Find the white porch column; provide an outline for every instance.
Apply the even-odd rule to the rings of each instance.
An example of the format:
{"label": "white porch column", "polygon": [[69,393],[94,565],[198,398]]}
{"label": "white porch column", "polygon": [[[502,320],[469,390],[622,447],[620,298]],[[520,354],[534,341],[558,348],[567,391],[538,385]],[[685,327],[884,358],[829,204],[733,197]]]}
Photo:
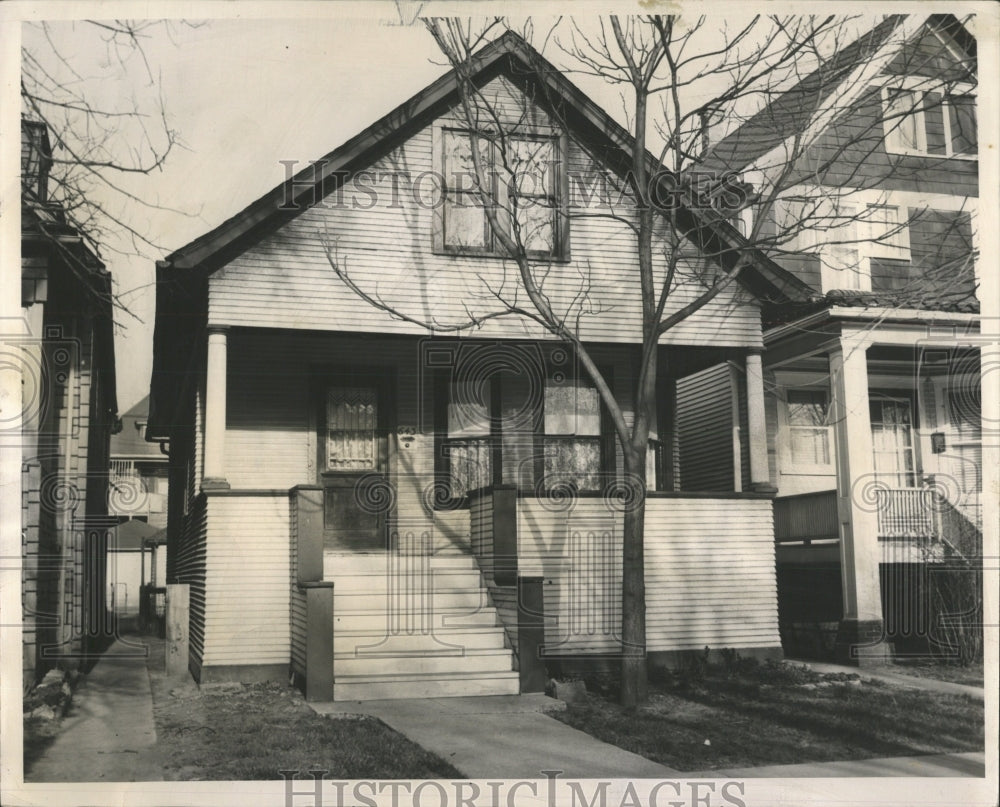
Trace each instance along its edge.
{"label": "white porch column", "polygon": [[208,333],[206,373],[205,425],[204,448],[204,478],[202,484],[203,489],[228,488],[225,469],[226,391],[227,356],[227,333],[225,328],[210,327]]}
{"label": "white porch column", "polygon": [[879,571],[880,555],[877,512],[874,496],[874,458],[870,418],[867,361],[867,343],[862,339],[842,336],[838,346],[829,353],[831,384],[831,413],[834,424],[837,476],[838,512],[844,613],[837,639],[837,653],[840,661],[857,664],[864,659],[885,654],[885,646],[878,647],[883,635],[883,620]]}
{"label": "white porch column", "polygon": [[760,352],[749,352],[745,358],[750,477],[751,489],[758,491],[776,492],[771,483],[768,464],[767,445],[762,359]]}

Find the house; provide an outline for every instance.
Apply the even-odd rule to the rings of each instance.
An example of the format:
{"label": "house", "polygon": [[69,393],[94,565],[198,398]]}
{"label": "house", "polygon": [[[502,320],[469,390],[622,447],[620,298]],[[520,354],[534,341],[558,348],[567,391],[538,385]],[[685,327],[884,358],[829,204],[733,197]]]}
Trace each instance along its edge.
{"label": "house", "polygon": [[119,521],[108,547],[107,580],[107,607],[120,616],[136,616],[139,612],[143,586],[151,587],[147,597],[157,597],[155,589],[162,589],[158,596],[163,597],[162,588],[166,578],[166,547],[168,458],[159,445],[145,440],[149,402],[148,395],[121,416],[122,429],[110,439],[109,514]]}
{"label": "house", "polygon": [[[597,391],[570,348],[524,318],[488,316],[511,265],[494,246],[481,206],[461,198],[473,140],[458,111],[457,78],[450,72],[376,123],[214,229],[158,263],[154,365],[146,439],[170,445],[168,583],[190,587],[189,668],[199,682],[296,678],[312,698],[339,699],[510,693],[542,688],[547,668],[620,658],[622,516],[634,497]],[[663,337],[657,437],[651,448],[645,518],[648,659],[663,665],[708,646],[764,656],[779,654],[771,493],[766,459],[760,299],[805,300],[806,284],[760,256],[735,285]],[[636,245],[627,222],[585,213],[627,170],[632,139],[614,121],[519,37],[508,33],[477,53],[473,74],[514,144],[527,143],[525,164],[539,175],[531,250],[549,266],[549,299],[568,305],[584,277],[592,304],[578,327],[628,414],[638,355]],[[740,234],[683,207],[692,227],[671,307],[690,301],[711,264],[696,244],[712,238],[717,261],[733,261]]]}
{"label": "house", "polygon": [[68,223],[62,209],[48,198],[49,173],[52,163],[48,133],[44,124],[22,118],[21,163],[22,172],[21,295],[25,334],[17,338],[23,367],[22,448],[22,487],[24,684],[27,688],[53,666],[77,666],[98,650],[112,631],[104,606],[104,570],[107,535],[107,474],[110,437],[117,424],[111,276],[82,235]]}
{"label": "house", "polygon": [[[782,629],[785,651],[797,655],[833,655],[852,662],[883,656],[891,643],[898,653],[953,653],[956,649],[931,601],[936,582],[957,573],[971,591],[982,550],[980,356],[976,231],[978,176],[976,124],[976,42],[966,27],[951,15],[891,16],[820,65],[712,148],[706,163],[714,171],[738,171],[748,182],[766,184],[773,167],[782,165],[791,139],[805,143],[769,223],[809,222],[775,246],[775,260],[822,295],[806,305],[775,305],[765,312],[764,356],[770,474],[776,489],[775,522]],[[943,608],[961,615],[969,606],[952,604]]]}

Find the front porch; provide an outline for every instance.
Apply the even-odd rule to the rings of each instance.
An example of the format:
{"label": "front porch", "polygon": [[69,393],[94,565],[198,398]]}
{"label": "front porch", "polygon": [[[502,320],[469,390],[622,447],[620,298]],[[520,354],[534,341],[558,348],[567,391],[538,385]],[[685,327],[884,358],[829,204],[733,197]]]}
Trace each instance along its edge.
{"label": "front porch", "polygon": [[981,448],[978,338],[972,321],[945,330],[931,321],[900,322],[883,312],[885,322],[852,308],[816,321],[811,328],[790,327],[771,332],[767,375],[772,392],[768,402],[776,482],[775,533],[782,629],[786,653],[857,663],[895,652],[945,652],[947,641],[937,632],[928,575],[953,573],[952,565],[977,565],[982,553]]}
{"label": "front porch", "polygon": [[[295,677],[313,700],[539,692],[547,679],[545,667],[571,659],[612,660],[620,657],[622,513],[637,500],[646,499],[647,648],[651,660],[669,664],[680,653],[709,646],[771,656],[779,652],[772,520],[767,471],[759,352],[675,347],[664,351],[663,397],[650,453],[647,490],[633,490],[623,481],[621,456],[594,392],[559,345],[413,339],[235,329],[208,335],[206,387],[195,392],[193,443],[172,443],[172,459],[186,474],[172,505],[184,530],[176,538],[171,580],[191,585],[190,669],[199,681]],[[633,348],[608,345],[594,348],[628,412]]]}

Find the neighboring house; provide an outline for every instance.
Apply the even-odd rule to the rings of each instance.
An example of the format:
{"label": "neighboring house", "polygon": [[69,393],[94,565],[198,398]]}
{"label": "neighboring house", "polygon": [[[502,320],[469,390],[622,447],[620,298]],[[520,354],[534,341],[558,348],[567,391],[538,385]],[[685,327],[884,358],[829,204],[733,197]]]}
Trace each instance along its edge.
{"label": "neighboring house", "polygon": [[110,439],[109,514],[120,521],[108,546],[107,596],[108,608],[121,615],[138,614],[142,586],[161,587],[165,584],[168,467],[169,459],[159,445],[145,441],[149,402],[148,395],[121,416],[122,429]]}
{"label": "neighboring house", "polygon": [[776,260],[822,295],[809,305],[775,305],[765,311],[764,355],[771,477],[778,490],[775,513],[783,639],[791,654],[881,655],[888,639],[899,652],[946,652],[929,601],[928,567],[957,559],[977,563],[982,550],[980,368],[975,233],[977,203],[976,44],[968,30],[951,15],[888,18],[834,56],[713,147],[706,163],[716,171],[738,171],[751,183],[765,181],[795,137],[809,145],[791,173],[793,183],[772,216],[782,224],[811,223],[779,247],[788,253]]}
{"label": "neighboring house", "polygon": [[107,512],[109,440],[117,422],[111,277],[79,232],[67,224],[62,209],[48,200],[48,175],[52,162],[48,134],[43,124],[22,119],[22,306],[27,332],[21,341],[24,355],[22,443],[23,447],[22,490],[24,683],[27,687],[53,665],[80,665],[111,633],[104,605],[105,552],[109,522]]}
{"label": "neighboring house", "polygon": [[[158,265],[154,359],[148,441],[170,441],[168,582],[190,586],[190,670],[199,681],[298,678],[311,698],[357,698],[516,692],[545,684],[539,656],[552,665],[620,656],[621,530],[629,492],[620,454],[595,388],[564,345],[520,318],[489,319],[456,333],[448,330],[486,312],[507,262],[494,250],[483,212],[456,184],[469,163],[470,134],[457,113],[456,79],[451,72],[366,130],[293,178]],[[708,646],[767,656],[780,653],[762,382],[759,296],[774,300],[805,299],[806,285],[762,258],[732,287],[663,338],[658,438],[653,442],[645,518],[646,619],[650,660],[661,665]],[[513,142],[523,137],[555,172],[535,215],[535,256],[551,259],[551,298],[567,302],[586,277],[593,311],[580,319],[581,331],[628,411],[638,344],[636,245],[629,226],[611,216],[568,214],[595,202],[582,194],[603,179],[619,180],[629,164],[631,137],[550,65],[519,38],[509,33],[477,54],[475,80],[497,104]],[[739,234],[727,224],[710,225],[683,209],[722,262],[734,261]],[[692,299],[709,264],[693,245],[687,248],[672,307]],[[444,183],[435,205],[393,188],[404,177],[437,177]],[[417,320],[408,321],[362,299],[333,269],[333,262],[367,293]],[[701,427],[715,429],[697,446],[687,436]]]}

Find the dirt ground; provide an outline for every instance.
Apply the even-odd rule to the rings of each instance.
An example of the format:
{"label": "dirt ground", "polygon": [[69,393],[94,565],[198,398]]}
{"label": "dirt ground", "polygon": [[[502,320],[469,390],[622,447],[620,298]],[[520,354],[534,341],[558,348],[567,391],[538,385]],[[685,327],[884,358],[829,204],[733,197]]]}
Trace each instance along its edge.
{"label": "dirt ground", "polygon": [[316,715],[296,689],[278,684],[230,684],[199,687],[188,677],[181,681],[168,678],[164,673],[163,641],[150,639],[149,667],[157,735],[156,753],[163,768],[165,780],[245,780],[282,779],[280,771],[326,770],[330,779],[376,778],[385,779],[453,778],[461,775],[450,765],[373,718],[334,720]]}

